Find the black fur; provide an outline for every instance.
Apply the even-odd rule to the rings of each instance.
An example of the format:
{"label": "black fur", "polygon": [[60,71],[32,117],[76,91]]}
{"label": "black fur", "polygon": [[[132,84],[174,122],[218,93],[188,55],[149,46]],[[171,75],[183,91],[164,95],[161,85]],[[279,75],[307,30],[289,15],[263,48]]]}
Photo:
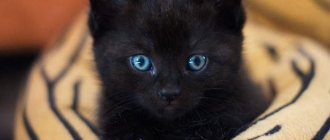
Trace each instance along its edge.
{"label": "black fur", "polygon": [[[203,139],[212,140],[232,138],[240,127],[249,123],[267,107],[267,101],[244,73],[241,67],[241,57],[243,37],[242,30],[244,23],[244,11],[240,0],[91,0],[90,25],[91,32],[94,39],[94,53],[97,66],[103,86],[103,93],[100,98],[98,122],[101,129],[103,139],[120,140],[196,140]],[[154,74],[139,72],[131,68],[127,58],[136,54],[144,54],[151,57],[157,72]],[[187,58],[193,54],[205,54],[209,59],[207,67],[202,72],[191,72],[186,69]],[[169,86],[180,90],[180,95],[170,104],[160,99],[157,93],[162,89]]]}

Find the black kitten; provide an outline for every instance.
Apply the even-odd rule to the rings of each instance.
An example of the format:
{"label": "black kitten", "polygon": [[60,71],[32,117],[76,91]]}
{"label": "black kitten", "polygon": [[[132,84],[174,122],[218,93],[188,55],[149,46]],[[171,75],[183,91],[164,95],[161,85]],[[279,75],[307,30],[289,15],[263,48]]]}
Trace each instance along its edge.
{"label": "black kitten", "polygon": [[98,121],[102,132],[102,139],[121,140],[194,140],[204,139],[211,140],[232,138],[240,127],[249,123],[267,107],[267,102],[263,95],[258,92],[244,74],[240,67],[243,36],[242,35],[242,28],[244,24],[244,11],[239,0],[91,0],[90,28],[94,39],[94,54],[98,69],[103,85],[103,92],[100,102]]}

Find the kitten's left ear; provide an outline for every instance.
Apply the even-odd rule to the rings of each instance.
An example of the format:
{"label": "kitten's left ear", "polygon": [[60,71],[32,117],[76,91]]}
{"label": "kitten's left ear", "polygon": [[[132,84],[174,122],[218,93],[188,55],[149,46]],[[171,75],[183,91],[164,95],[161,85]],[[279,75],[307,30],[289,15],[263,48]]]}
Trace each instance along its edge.
{"label": "kitten's left ear", "polygon": [[245,21],[245,14],[242,2],[242,0],[216,0],[216,7],[218,11],[220,17],[218,18],[222,21],[221,22],[226,24],[226,26],[236,31],[241,31],[244,25]]}

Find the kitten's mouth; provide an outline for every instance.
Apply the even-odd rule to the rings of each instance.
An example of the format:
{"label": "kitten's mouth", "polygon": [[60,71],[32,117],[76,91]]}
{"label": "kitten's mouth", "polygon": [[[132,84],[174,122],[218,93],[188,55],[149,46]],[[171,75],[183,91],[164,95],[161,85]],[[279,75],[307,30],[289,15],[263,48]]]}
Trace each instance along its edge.
{"label": "kitten's mouth", "polygon": [[162,108],[157,111],[157,117],[170,121],[174,120],[182,116],[183,116],[185,111],[177,108],[175,104],[170,103],[168,104]]}
{"label": "kitten's mouth", "polygon": [[167,113],[174,112],[176,111],[176,108],[172,105],[171,104],[167,105],[165,108],[164,106],[163,112],[169,112]]}

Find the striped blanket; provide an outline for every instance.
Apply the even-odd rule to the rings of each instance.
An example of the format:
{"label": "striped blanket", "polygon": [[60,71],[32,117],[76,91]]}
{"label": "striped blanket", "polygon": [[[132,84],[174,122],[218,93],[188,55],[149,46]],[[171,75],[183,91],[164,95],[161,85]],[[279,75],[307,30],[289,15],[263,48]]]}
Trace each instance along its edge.
{"label": "striped blanket", "polygon": [[[273,139],[295,139],[299,140],[306,139],[330,139],[330,135],[329,131],[330,125],[330,54],[321,45],[307,38],[300,36],[271,29],[249,20],[244,30],[246,38],[244,45],[244,59],[253,79],[262,87],[264,91],[274,94],[275,98],[270,107],[248,127],[234,139],[240,140]],[[77,20],[58,40],[51,49],[44,52],[40,57],[31,70],[23,95],[20,100],[17,110],[16,120],[15,139],[20,140],[30,139],[33,140],[62,140],[73,139],[77,140],[82,139],[90,140],[99,139],[95,116],[96,116],[97,99],[100,93],[99,81],[96,74],[91,49],[92,40],[88,33],[88,29],[86,25],[86,15],[82,14]]]}

